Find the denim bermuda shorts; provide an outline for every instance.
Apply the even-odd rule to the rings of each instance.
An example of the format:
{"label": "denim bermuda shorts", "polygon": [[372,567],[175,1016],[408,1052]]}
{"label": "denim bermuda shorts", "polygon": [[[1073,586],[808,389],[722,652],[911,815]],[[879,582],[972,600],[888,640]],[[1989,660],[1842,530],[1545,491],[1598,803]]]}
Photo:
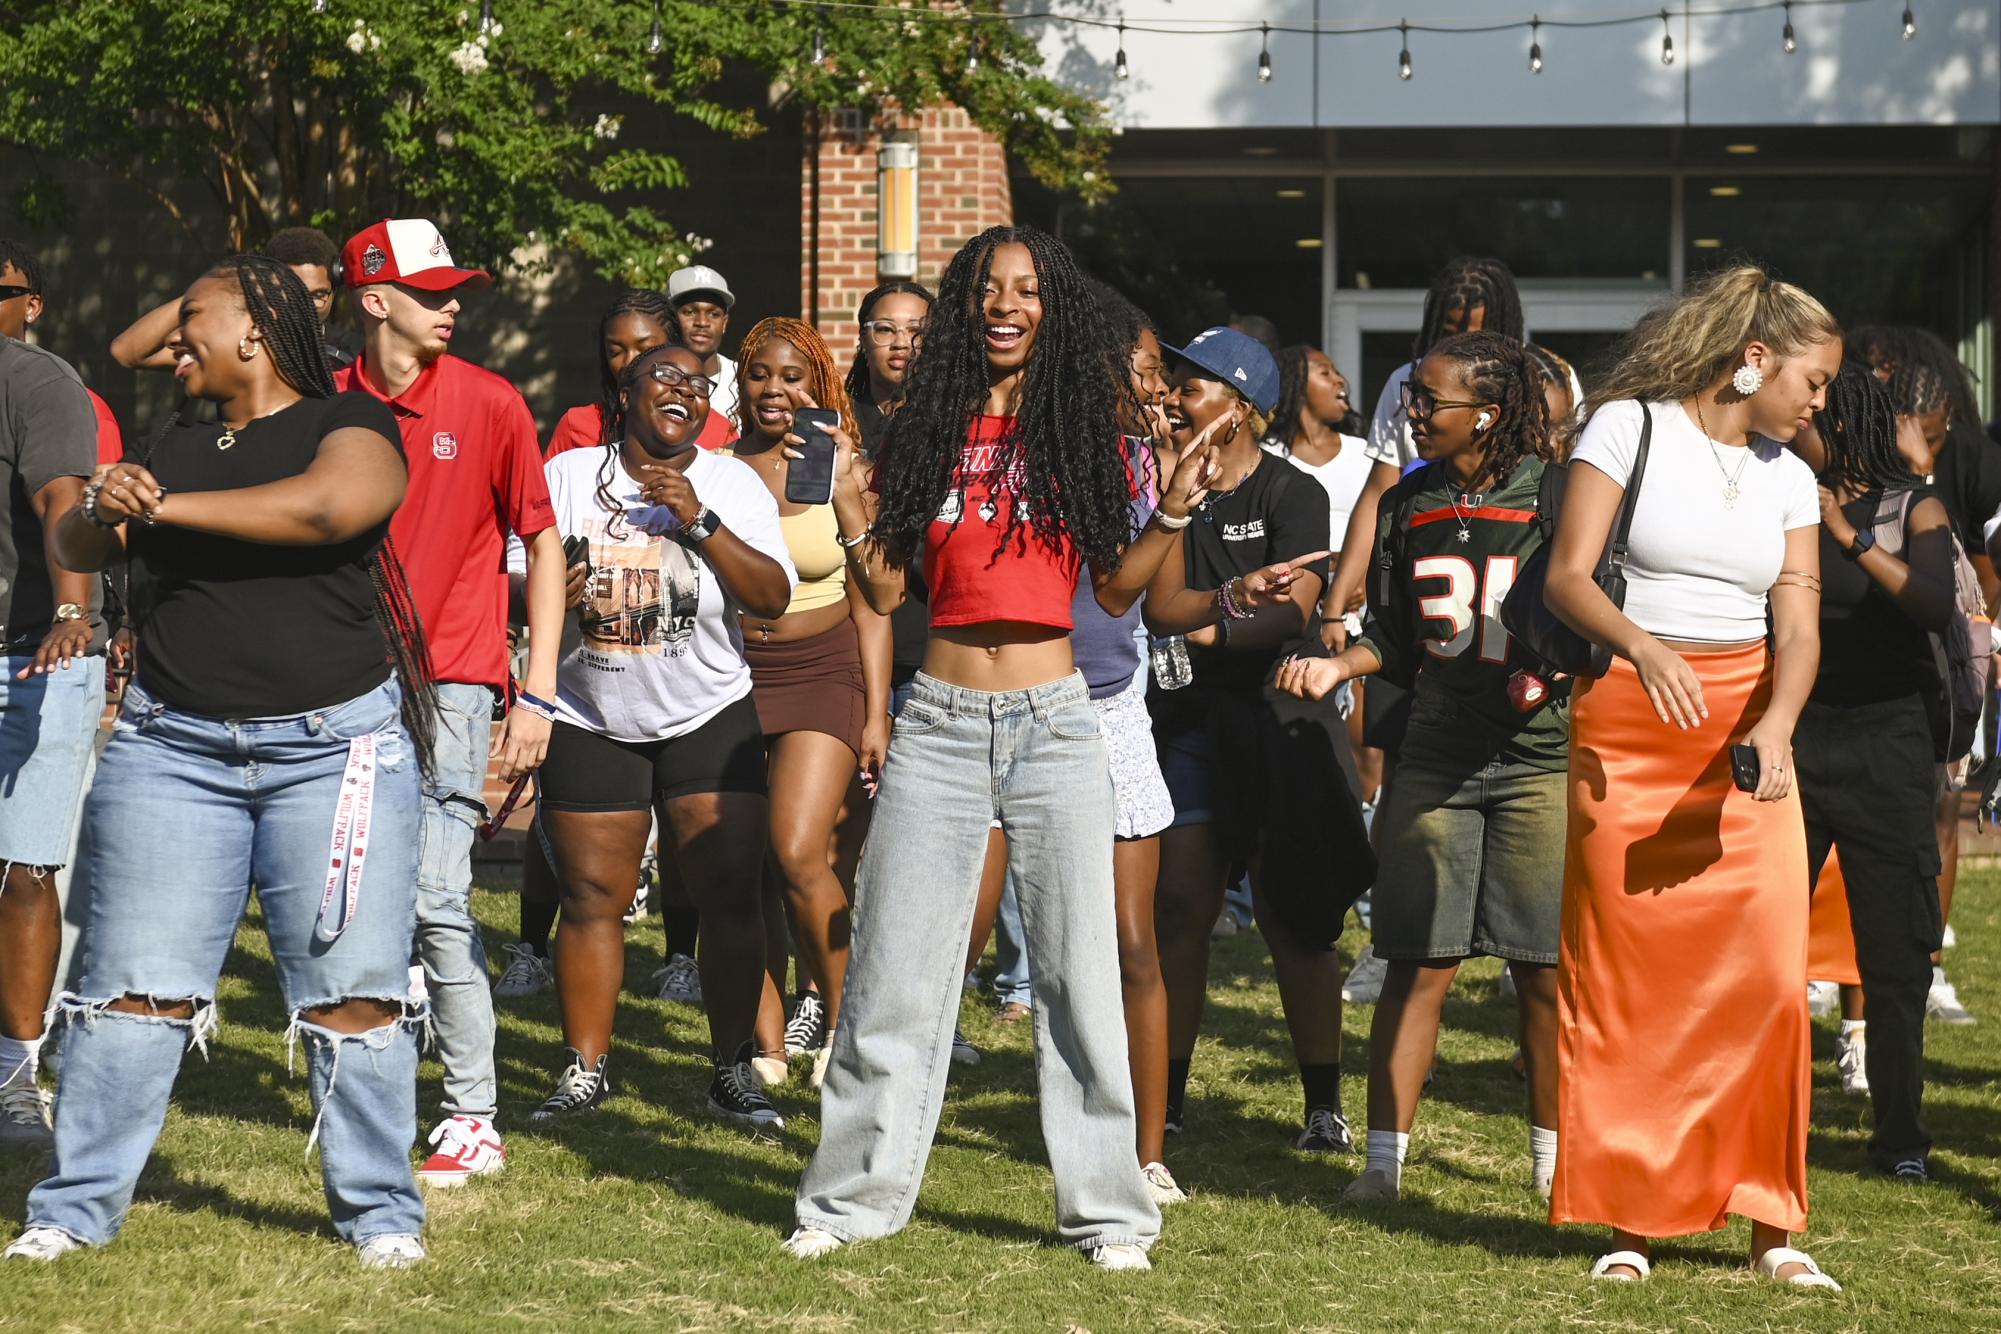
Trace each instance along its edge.
{"label": "denim bermuda shorts", "polygon": [[1554,964],[1558,955],[1567,822],[1566,775],[1495,762],[1470,774],[1447,772],[1405,760],[1397,766],[1376,825],[1384,839],[1373,901],[1373,947],[1379,958],[1398,960],[1445,960],[1483,954],[1531,964]]}
{"label": "denim bermuda shorts", "polygon": [[101,656],[78,658],[52,672],[17,681],[16,674],[33,663],[33,655],[4,655],[0,669],[0,864],[17,863],[54,868],[68,865],[74,853],[79,814],[92,768],[98,722],[104,710],[105,659]]}

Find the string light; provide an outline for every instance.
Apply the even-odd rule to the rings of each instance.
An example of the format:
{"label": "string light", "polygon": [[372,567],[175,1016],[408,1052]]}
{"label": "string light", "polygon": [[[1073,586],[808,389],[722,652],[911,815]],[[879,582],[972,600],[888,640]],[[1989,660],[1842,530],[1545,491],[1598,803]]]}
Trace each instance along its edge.
{"label": "string light", "polygon": [[329,6],[329,0],[313,0],[311,12],[317,15],[327,13]]}
{"label": "string light", "polygon": [[1782,48],[1785,54],[1790,55],[1796,51],[1797,45],[1794,28],[1790,16],[1791,5],[1789,0],[1784,6],[1785,18],[1782,36]]}
{"label": "string light", "polygon": [[1122,14],[1118,27],[1118,47],[1115,59],[1114,70],[1115,77],[1120,80],[1130,79],[1130,71],[1124,43],[1125,27]]}
{"label": "string light", "polygon": [[1531,45],[1529,51],[1529,69],[1532,74],[1539,75],[1542,71],[1544,62],[1539,40],[1540,16],[1532,18],[1531,29]]}
{"label": "string light", "polygon": [[1258,61],[1257,78],[1262,83],[1268,83],[1272,80],[1273,72],[1269,46],[1269,24],[1264,22],[1261,26],[1262,34],[1262,46]]}
{"label": "string light", "polygon": [[482,37],[490,37],[495,24],[492,9],[492,0],[482,0],[477,32]]}
{"label": "string light", "polygon": [[1408,23],[1400,21],[1399,28],[1402,44],[1399,56],[1398,78],[1403,81],[1409,81],[1413,76],[1413,68],[1411,54],[1408,47]]}
{"label": "string light", "polygon": [[1902,38],[1907,41],[1914,39],[1917,29],[1914,14],[1910,5],[1906,4],[1903,10],[1901,22],[1901,28]]}
{"label": "string light", "polygon": [[1669,12],[1665,8],[1659,13],[1664,26],[1664,32],[1660,59],[1663,66],[1672,66],[1675,59]]}
{"label": "string light", "polygon": [[[978,34],[975,30],[969,35],[966,58],[964,66],[964,73],[969,76],[977,72],[980,62]],[[969,23],[974,22],[969,17]]]}
{"label": "string light", "polygon": [[824,32],[817,21],[824,18],[824,7],[818,7],[816,11],[816,25],[812,31],[811,62],[815,65],[823,64],[826,58],[826,48]]}
{"label": "string light", "polygon": [[664,34],[660,11],[659,0],[654,0],[651,28],[647,48],[648,54],[659,55],[664,49]]}

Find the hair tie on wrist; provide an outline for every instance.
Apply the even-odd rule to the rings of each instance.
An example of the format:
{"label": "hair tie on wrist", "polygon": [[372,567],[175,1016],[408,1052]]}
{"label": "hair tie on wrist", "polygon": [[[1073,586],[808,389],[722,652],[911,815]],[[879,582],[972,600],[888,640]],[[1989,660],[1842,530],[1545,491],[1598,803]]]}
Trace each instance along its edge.
{"label": "hair tie on wrist", "polygon": [[1178,518],[1167,515],[1164,510],[1154,510],[1153,518],[1162,529],[1172,532],[1184,529],[1192,523],[1193,514],[1184,515]]}

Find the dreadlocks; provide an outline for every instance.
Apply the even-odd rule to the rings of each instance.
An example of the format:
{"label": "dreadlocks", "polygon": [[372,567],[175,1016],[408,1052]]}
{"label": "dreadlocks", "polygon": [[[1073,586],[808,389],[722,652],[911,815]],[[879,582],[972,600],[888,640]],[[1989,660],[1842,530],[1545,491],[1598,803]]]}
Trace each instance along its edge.
{"label": "dreadlocks", "polygon": [[941,280],[923,355],[911,363],[901,409],[891,418],[876,474],[882,501],[873,532],[890,562],[905,565],[921,552],[929,526],[942,510],[966,451],[969,432],[989,393],[982,299],[996,248],[1013,243],[1027,248],[1037,276],[1043,315],[1021,383],[1017,416],[998,446],[988,482],[1016,493],[1001,550],[1024,528],[1053,549],[1068,540],[1082,557],[1102,569],[1114,568],[1132,532],[1127,469],[1119,448],[1121,404],[1135,402],[1126,351],[1066,247],[1047,234],[1031,227],[994,227],[973,238],[953,257]]}
{"label": "dreadlocks", "polygon": [[618,379],[602,351],[611,325],[618,318],[630,314],[652,321],[660,326],[666,343],[679,342],[678,328],[671,307],[663,294],[649,289],[627,289],[616,297],[600,319],[598,343],[600,353],[601,389],[600,403],[601,444],[615,443],[624,439],[623,403]]}
{"label": "dreadlocks", "polygon": [[1551,457],[1550,426],[1542,373],[1521,341],[1489,330],[1448,336],[1425,355],[1452,362],[1477,400],[1498,404],[1500,420],[1482,436],[1484,456],[1481,476],[1490,487],[1504,483],[1523,459],[1531,456],[1547,460]]}
{"label": "dreadlocks", "polygon": [[871,393],[868,364],[867,326],[873,317],[876,305],[884,298],[894,295],[911,295],[920,298],[928,308],[933,304],[933,294],[922,285],[913,281],[893,280],[879,285],[865,295],[857,310],[857,342],[855,355],[845,383],[850,400],[857,401],[867,400]]}
{"label": "dreadlocks", "polygon": [[1897,447],[1895,415],[1890,394],[1873,374],[1851,360],[1826,387],[1825,407],[1814,414],[1814,425],[1827,455],[1819,480],[1832,490],[1862,494],[1910,487],[1915,481],[1909,465]]}
{"label": "dreadlocks", "polygon": [[[1466,316],[1476,309],[1483,310],[1482,329],[1522,341],[1525,327],[1516,281],[1509,267],[1499,259],[1462,256],[1450,261],[1432,280],[1425,299],[1421,327],[1413,347],[1413,360],[1420,359],[1448,334],[1449,323],[1463,329]],[[1458,322],[1451,319],[1454,311],[1459,312]]]}
{"label": "dreadlocks", "polygon": [[[336,391],[320,332],[321,326],[306,287],[285,263],[262,255],[234,255],[218,263],[205,276],[232,281],[281,379],[305,398],[331,398]],[[390,661],[401,685],[403,723],[427,770],[435,741],[436,701],[428,646],[404,572],[386,533],[370,566],[377,613]],[[180,420],[178,408],[168,424],[168,430]],[[147,448],[148,459],[164,431]]]}
{"label": "dreadlocks", "polygon": [[740,438],[749,432],[752,397],[746,376],[751,362],[768,343],[775,339],[788,343],[807,360],[811,373],[807,390],[818,407],[839,413],[841,428],[852,436],[856,432],[848,389],[839,376],[825,342],[814,327],[800,320],[784,317],[770,317],[761,321],[746,334],[740,346],[736,376],[738,393],[736,422]]}

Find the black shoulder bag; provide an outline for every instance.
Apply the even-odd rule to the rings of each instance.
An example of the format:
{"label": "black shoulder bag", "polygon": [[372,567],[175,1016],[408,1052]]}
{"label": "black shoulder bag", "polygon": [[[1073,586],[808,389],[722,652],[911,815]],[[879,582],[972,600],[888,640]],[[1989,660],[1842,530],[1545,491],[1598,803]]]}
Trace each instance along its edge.
{"label": "black shoulder bag", "polygon": [[[1547,465],[1538,495],[1538,522],[1543,534],[1542,545],[1527,559],[1501,607],[1501,620],[1524,656],[1546,671],[1591,678],[1601,677],[1611,668],[1612,650],[1585,638],[1555,614],[1546,602],[1546,585],[1568,465]],[[1652,419],[1650,410],[1643,402],[1641,433],[1622,503],[1593,579],[1614,605],[1623,610],[1627,587],[1625,571],[1628,562],[1630,533],[1650,449]]]}

